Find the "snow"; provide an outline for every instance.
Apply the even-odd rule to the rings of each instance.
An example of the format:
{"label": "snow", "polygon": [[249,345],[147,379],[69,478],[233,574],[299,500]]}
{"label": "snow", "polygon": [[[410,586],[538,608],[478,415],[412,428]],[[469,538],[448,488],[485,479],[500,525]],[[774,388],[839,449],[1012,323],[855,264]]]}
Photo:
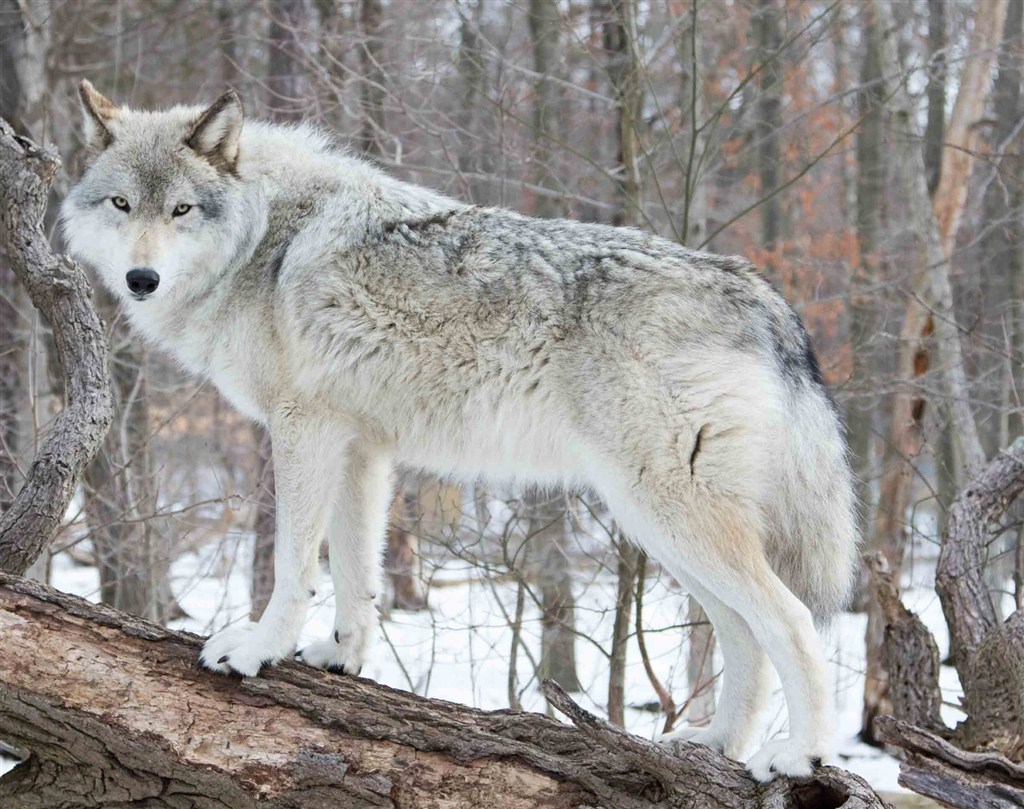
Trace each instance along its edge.
{"label": "snow", "polygon": [[[430,572],[429,610],[417,613],[394,611],[381,622],[371,657],[361,674],[380,682],[427,696],[489,709],[509,708],[508,666],[511,638],[510,621],[515,612],[516,584],[507,577],[482,576],[480,569],[467,563],[447,561]],[[179,558],[172,567],[172,585],[180,603],[190,617],[174,622],[173,627],[206,634],[249,616],[250,537],[237,534]],[[864,662],[863,642],[866,617],[860,614],[842,614],[827,635],[830,679],[839,721],[836,763],[864,776],[879,791],[904,792],[897,782],[898,762],[884,752],[859,742],[856,736],[860,723]],[[577,665],[584,690],[573,698],[600,716],[606,713],[608,666],[616,582],[607,570],[596,564],[593,571],[581,573],[577,589]],[[679,703],[686,695],[686,598],[670,582],[651,573],[645,591],[643,609],[646,643],[653,667]],[[643,708],[656,700],[633,636],[628,652],[626,676],[626,725],[633,732],[651,739],[662,730],[660,714]],[[536,606],[527,598],[517,670],[523,708],[542,712],[547,707],[532,675],[540,646],[540,624]],[[933,632],[942,655],[946,654],[948,640],[939,602],[929,582],[908,586],[903,595],[907,606],[918,613]],[[53,559],[53,586],[98,601],[98,575],[94,568],[75,565],[65,553]],[[331,579],[324,565],[319,592],[327,594],[316,598],[299,645],[330,636],[333,630],[333,601]],[[786,731],[782,690],[776,688],[762,723],[761,741]],[[961,693],[954,669],[942,669],[945,721],[953,723],[963,717],[953,706]],[[14,763],[0,761],[0,773]]]}

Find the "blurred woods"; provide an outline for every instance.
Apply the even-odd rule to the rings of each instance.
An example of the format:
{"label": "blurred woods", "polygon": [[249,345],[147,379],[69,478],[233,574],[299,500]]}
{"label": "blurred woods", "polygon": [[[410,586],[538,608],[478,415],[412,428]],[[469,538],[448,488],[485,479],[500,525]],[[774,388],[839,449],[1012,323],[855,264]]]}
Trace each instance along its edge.
{"label": "blurred woods", "polygon": [[[1024,429],[1024,0],[813,1],[753,0],[0,0],[0,114],[37,140],[56,143],[70,172],[57,185],[56,204],[81,161],[75,84],[86,76],[111,98],[138,108],[208,101],[230,84],[241,92],[249,115],[321,123],[352,149],[397,175],[478,204],[641,227],[696,248],[749,257],[802,314],[849,429],[866,546],[884,551],[905,585],[930,587],[936,540],[946,508],[972,469]],[[591,494],[452,484],[402,472],[385,555],[390,598],[382,635],[411,689],[427,692],[437,637],[459,632],[473,673],[484,658],[501,664],[503,702],[517,708],[545,675],[588,696],[620,724],[645,711],[660,727],[708,719],[718,670],[713,636],[698,605],[623,538]],[[192,619],[199,630],[222,624],[232,604],[227,581],[241,581],[258,615],[272,588],[273,477],[270,439],[231,410],[210,386],[186,377],[128,332],[113,302],[97,287],[97,302],[108,325],[118,415],[58,537],[32,574],[45,580],[57,565],[92,574],[102,601],[161,622]],[[8,506],[59,403],[48,331],[0,258],[0,510]],[[1019,508],[989,545],[986,571],[993,598],[1024,598]],[[852,654],[864,682],[864,727],[887,706],[878,609],[864,591],[855,608],[867,613],[867,651]],[[393,627],[413,610],[427,616],[418,649],[392,644]],[[188,606],[213,578],[212,609]],[[453,588],[469,589],[461,610],[448,609]]]}

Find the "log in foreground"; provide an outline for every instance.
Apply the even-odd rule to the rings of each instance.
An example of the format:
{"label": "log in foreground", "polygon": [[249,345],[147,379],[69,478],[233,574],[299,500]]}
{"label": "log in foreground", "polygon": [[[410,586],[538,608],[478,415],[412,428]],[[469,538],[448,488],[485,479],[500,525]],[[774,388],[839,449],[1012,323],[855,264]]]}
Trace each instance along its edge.
{"label": "log in foreground", "polygon": [[771,807],[775,809],[866,809],[886,806],[863,780],[838,768],[824,767],[810,780],[756,784],[741,766],[704,747],[690,746],[681,757],[612,727],[577,707],[556,685],[546,683],[546,691],[579,727],[536,714],[508,711],[487,712],[391,689],[364,679],[336,675],[289,662],[253,678],[227,677],[206,672],[197,666],[200,637],[172,631],[11,575],[0,574],[0,739],[30,754],[27,761],[0,779],[0,805],[8,809],[133,806],[188,808],[224,807],[508,807],[621,807],[628,809],[663,807]]}

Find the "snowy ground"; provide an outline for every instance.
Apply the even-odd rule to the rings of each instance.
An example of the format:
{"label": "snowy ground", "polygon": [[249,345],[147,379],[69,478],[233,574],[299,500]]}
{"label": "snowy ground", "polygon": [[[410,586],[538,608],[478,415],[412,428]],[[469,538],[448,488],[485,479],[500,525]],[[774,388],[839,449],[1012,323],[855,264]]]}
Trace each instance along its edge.
{"label": "snowy ground", "polygon": [[[488,709],[508,708],[508,663],[511,634],[506,616],[514,613],[515,585],[481,578],[474,568],[449,562],[432,577],[428,612],[413,613],[395,612],[380,625],[373,654],[362,675],[397,688]],[[221,542],[197,554],[190,554],[177,561],[172,570],[174,591],[191,618],[176,622],[175,627],[204,634],[248,617],[249,551],[245,539]],[[863,644],[865,616],[846,613],[837,621],[828,638],[831,682],[839,717],[838,764],[864,776],[877,790],[902,791],[896,780],[899,765],[891,756],[857,741],[863,685]],[[610,648],[615,582],[609,575],[596,574],[578,596],[577,621],[581,637],[577,644],[578,669],[586,692],[574,696],[586,707],[604,715],[608,672],[604,649]],[[645,638],[654,668],[679,702],[686,697],[684,624],[686,620],[686,599],[662,582],[652,581],[644,603]],[[629,650],[626,682],[627,726],[632,732],[651,738],[660,731],[661,716],[642,707],[656,700],[634,642]],[[54,558],[52,583],[56,588],[97,600],[98,579],[94,568],[76,566],[63,554]],[[946,653],[947,638],[938,599],[930,588],[911,587],[903,597],[933,630],[941,652]],[[306,626],[302,643],[329,636],[332,631],[333,596],[318,598]],[[518,668],[524,709],[543,711],[546,705],[532,678],[534,669],[528,654],[520,653]],[[785,712],[781,692],[777,689],[764,719],[763,740],[785,731]],[[531,655],[539,650],[539,622],[528,606],[523,635]],[[956,703],[960,689],[954,670],[942,670],[946,702]],[[330,578],[325,569],[320,593],[332,593]],[[962,716],[950,706],[945,718],[952,723]]]}

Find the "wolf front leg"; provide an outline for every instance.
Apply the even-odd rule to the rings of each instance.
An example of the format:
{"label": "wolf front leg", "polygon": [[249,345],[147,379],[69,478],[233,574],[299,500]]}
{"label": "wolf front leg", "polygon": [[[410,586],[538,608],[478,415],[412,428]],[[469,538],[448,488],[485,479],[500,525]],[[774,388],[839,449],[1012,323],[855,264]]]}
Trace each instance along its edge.
{"label": "wolf front leg", "polygon": [[393,494],[392,468],[390,458],[355,442],[348,453],[338,498],[334,504],[328,529],[330,564],[335,590],[336,614],[333,632],[330,637],[306,647],[297,655],[311,665],[353,675],[360,674],[378,620],[377,603],[381,585],[381,555],[388,515],[388,507]]}
{"label": "wolf front leg", "polygon": [[225,629],[209,639],[202,650],[201,661],[207,668],[226,673],[231,671],[253,677],[263,665],[272,664],[293,653],[317,580],[318,546],[325,533],[328,511],[341,477],[341,458],[351,438],[350,431],[324,418],[305,416],[300,407],[281,408],[270,421],[276,489],[276,526],[273,593],[260,620]]}

